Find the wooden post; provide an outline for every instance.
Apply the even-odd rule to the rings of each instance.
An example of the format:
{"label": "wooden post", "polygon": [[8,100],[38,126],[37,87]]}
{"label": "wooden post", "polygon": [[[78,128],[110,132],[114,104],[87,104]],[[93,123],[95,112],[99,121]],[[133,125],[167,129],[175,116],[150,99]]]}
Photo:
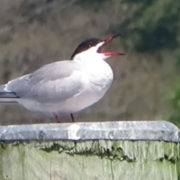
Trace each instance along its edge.
{"label": "wooden post", "polygon": [[178,180],[179,162],[179,129],[174,125],[168,122],[163,121],[139,122],[109,122],[77,123],[55,124],[18,125],[6,126],[0,126],[0,180]]}

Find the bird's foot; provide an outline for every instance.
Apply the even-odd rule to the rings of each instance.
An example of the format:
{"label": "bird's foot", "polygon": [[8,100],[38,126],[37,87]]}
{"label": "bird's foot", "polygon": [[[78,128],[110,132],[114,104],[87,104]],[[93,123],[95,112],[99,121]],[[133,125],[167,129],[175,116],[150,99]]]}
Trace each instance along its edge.
{"label": "bird's foot", "polygon": [[75,119],[72,113],[70,115],[72,122],[75,122]]}
{"label": "bird's foot", "polygon": [[61,123],[60,119],[59,119],[58,115],[55,114],[53,115],[56,122],[57,123]]}

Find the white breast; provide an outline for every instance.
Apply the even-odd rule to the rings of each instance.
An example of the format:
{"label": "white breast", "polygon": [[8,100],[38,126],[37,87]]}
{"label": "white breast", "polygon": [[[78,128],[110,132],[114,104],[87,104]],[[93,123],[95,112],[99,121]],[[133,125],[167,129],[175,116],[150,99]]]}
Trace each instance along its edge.
{"label": "white breast", "polygon": [[90,64],[83,68],[83,78],[85,86],[84,87],[84,91],[80,94],[71,99],[67,104],[69,104],[68,108],[72,107],[72,111],[76,112],[81,110],[92,105],[101,99],[105,94],[110,87],[112,83],[113,79],[113,73],[111,68],[106,62],[102,61],[99,61],[94,67],[94,64]]}
{"label": "white breast", "polygon": [[89,61],[89,63],[82,63],[78,64],[83,68],[80,68],[79,72],[77,72],[78,78],[81,77],[83,86],[82,90],[78,93],[74,95],[70,98],[66,100],[58,102],[59,101],[44,104],[39,102],[35,100],[28,100],[24,99],[19,102],[19,103],[23,105],[28,109],[32,111],[36,111],[47,114],[61,114],[59,115],[65,114],[74,113],[82,110],[92,105],[101,99],[107,91],[111,85],[113,80],[113,73],[111,68],[105,61],[101,60],[100,60],[96,62],[97,63]]}

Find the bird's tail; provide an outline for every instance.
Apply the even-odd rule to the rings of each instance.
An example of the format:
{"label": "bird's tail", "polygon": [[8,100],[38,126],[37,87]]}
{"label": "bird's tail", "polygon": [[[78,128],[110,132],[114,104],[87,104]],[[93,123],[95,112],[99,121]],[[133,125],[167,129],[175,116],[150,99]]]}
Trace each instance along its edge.
{"label": "bird's tail", "polygon": [[18,98],[19,98],[16,94],[15,92],[7,91],[6,89],[6,85],[1,85],[0,88],[0,103],[17,103]]}

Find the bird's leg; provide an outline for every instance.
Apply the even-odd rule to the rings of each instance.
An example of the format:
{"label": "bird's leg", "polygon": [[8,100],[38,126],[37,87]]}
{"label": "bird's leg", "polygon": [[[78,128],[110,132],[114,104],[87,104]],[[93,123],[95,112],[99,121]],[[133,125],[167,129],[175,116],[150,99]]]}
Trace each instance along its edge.
{"label": "bird's leg", "polygon": [[56,122],[57,123],[61,123],[61,122],[57,114],[55,114],[53,115]]}
{"label": "bird's leg", "polygon": [[70,115],[72,122],[76,122],[75,121],[73,114],[71,113]]}

